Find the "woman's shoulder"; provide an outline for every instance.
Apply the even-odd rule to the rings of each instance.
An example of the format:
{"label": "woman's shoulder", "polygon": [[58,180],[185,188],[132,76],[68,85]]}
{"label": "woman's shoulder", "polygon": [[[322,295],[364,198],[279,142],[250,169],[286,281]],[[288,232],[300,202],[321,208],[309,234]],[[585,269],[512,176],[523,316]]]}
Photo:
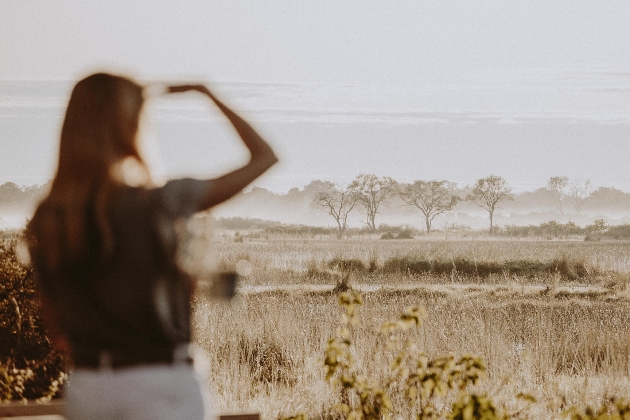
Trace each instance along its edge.
{"label": "woman's shoulder", "polygon": [[171,179],[161,186],[140,186],[136,187],[124,186],[117,190],[112,204],[114,213],[121,215],[136,213],[148,214],[155,213],[171,218],[186,218],[203,209],[201,205],[211,187],[212,181],[189,178]]}
{"label": "woman's shoulder", "polygon": [[151,189],[152,201],[159,205],[163,206],[164,210],[173,215],[179,217],[188,217],[201,210],[201,205],[206,197],[211,188],[212,180],[208,179],[179,178],[168,181],[162,186]]}

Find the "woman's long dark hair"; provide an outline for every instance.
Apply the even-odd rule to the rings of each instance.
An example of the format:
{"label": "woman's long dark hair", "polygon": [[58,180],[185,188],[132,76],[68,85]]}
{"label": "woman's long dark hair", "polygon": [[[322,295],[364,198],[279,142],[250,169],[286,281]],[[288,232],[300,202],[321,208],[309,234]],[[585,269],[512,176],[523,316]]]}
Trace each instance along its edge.
{"label": "woman's long dark hair", "polygon": [[107,211],[115,190],[120,183],[114,171],[123,161],[131,159],[148,175],[148,170],[138,150],[136,138],[143,101],[142,86],[126,78],[99,72],[79,81],[74,88],[69,101],[61,133],[58,168],[48,196],[42,201],[28,225],[26,232],[31,254],[37,265],[52,274],[89,260],[98,261],[110,253],[114,244],[107,216]]}

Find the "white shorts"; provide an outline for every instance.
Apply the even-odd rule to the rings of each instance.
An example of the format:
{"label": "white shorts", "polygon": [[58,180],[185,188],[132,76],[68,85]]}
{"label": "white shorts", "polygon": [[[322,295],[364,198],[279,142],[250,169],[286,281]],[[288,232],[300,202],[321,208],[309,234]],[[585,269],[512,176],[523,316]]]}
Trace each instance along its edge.
{"label": "white shorts", "polygon": [[78,368],[70,375],[66,395],[66,419],[71,420],[101,419],[134,420],[202,420],[216,419],[210,413],[213,409],[209,405],[209,392],[204,392],[193,367],[185,364],[143,366],[112,370],[108,369],[90,369]]}

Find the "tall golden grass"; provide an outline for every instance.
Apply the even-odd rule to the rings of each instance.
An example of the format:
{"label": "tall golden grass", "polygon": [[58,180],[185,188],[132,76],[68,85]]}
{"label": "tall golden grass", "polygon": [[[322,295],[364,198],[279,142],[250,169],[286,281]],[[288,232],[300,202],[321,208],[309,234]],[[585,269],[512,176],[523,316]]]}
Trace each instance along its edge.
{"label": "tall golden grass", "polygon": [[[311,418],[330,418],[334,404],[339,402],[339,393],[326,383],[323,356],[326,344],[338,325],[341,312],[332,289],[343,275],[343,266],[329,264],[331,260],[361,260],[366,268],[350,272],[350,287],[361,288],[365,302],[354,341],[357,364],[372,376],[385,375],[390,359],[377,330],[384,322],[396,318],[407,305],[424,305],[428,314],[423,326],[410,337],[431,356],[471,353],[485,359],[488,377],[478,391],[488,393],[507,413],[526,409],[525,418],[542,419],[557,418],[571,406],[601,405],[607,398],[630,396],[630,295],[626,289],[630,244],[624,242],[470,241],[286,240],[214,244],[220,270],[233,270],[238,260],[245,259],[253,264],[253,273],[242,281],[237,297],[230,303],[197,297],[195,307],[195,340],[208,354],[206,367],[220,412],[259,410],[267,420],[304,411]],[[471,260],[482,262],[576,260],[589,269],[589,273],[578,279],[564,277],[552,272],[535,276],[516,276],[505,273],[486,276],[458,274],[414,274],[383,271],[382,267],[392,258],[413,258],[427,260]],[[535,396],[538,402],[525,406],[516,396],[521,391]],[[403,402],[392,398],[394,406]]]}

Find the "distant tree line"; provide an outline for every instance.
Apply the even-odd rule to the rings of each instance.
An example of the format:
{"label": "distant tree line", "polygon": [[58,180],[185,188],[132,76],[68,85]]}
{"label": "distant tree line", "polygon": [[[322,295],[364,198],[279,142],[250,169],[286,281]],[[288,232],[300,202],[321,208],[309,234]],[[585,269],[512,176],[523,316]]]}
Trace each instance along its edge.
{"label": "distant tree line", "polygon": [[12,182],[6,182],[0,186],[0,212],[18,212],[33,207],[44,195],[48,189],[48,184],[40,186],[35,185],[27,187],[20,187],[16,184]]}
{"label": "distant tree line", "polygon": [[427,181],[421,180],[416,180],[411,183],[400,183],[388,177],[381,177],[371,174],[360,174],[346,187],[331,183],[324,189],[316,194],[312,201],[312,206],[329,214],[336,221],[338,228],[338,236],[341,237],[347,228],[348,214],[355,209],[361,209],[365,216],[365,223],[371,231],[376,231],[376,216],[380,207],[394,197],[398,197],[407,205],[420,212],[424,220],[426,232],[430,234],[433,221],[436,216],[452,210],[459,201],[468,201],[476,205],[489,213],[490,223],[490,232],[493,233],[493,215],[501,202],[512,199],[511,189],[505,179],[499,176],[493,175],[477,180],[468,193],[463,197],[456,192],[456,184],[445,180],[440,181],[434,180]]}
{"label": "distant tree line", "polygon": [[[336,236],[338,231],[337,227],[327,227],[298,224],[290,224],[274,221],[236,217],[230,217],[212,218],[213,220],[213,226],[219,230],[227,230],[236,231],[231,235],[228,233],[223,233],[224,238],[231,238],[233,241],[242,242],[244,238],[251,239],[267,238],[271,236],[278,237],[303,237],[312,238],[318,236]],[[372,235],[375,233],[381,234],[381,239],[412,239],[418,234],[418,230],[412,227],[405,225],[391,225],[383,223],[378,226],[375,231],[370,230],[367,226],[360,227],[348,227],[345,233],[349,236],[357,236]]]}
{"label": "distant tree line", "polygon": [[[583,227],[578,225],[571,221],[563,223],[553,220],[534,225],[508,225],[501,227],[495,227],[494,233],[499,236],[513,238],[544,238],[548,239],[559,238],[576,238],[581,237],[588,241],[610,240],[619,239],[626,240],[630,239],[630,224],[626,224],[611,226],[603,219],[595,219],[593,222]],[[338,229],[334,227],[288,224],[265,220],[236,217],[214,219],[215,226],[220,230],[228,230],[237,231],[232,236],[224,233],[224,237],[237,242],[248,240],[273,237],[312,238],[319,236],[331,236],[338,235]],[[419,234],[418,230],[407,225],[389,225],[384,223],[379,225],[375,231],[370,230],[368,226],[358,227],[348,227],[345,234],[350,237],[359,237],[365,235],[381,234],[380,239],[412,239]]]}
{"label": "distant tree line", "polygon": [[[492,175],[479,179],[471,186],[458,190],[455,183],[444,180],[416,180],[410,183],[400,183],[388,177],[379,177],[372,175],[361,174],[345,187],[331,183],[316,194],[311,203],[314,208],[324,211],[334,219],[338,228],[338,236],[342,236],[348,226],[348,216],[351,211],[362,211],[365,218],[365,225],[372,231],[376,230],[376,217],[382,205],[386,204],[395,197],[399,198],[404,204],[418,211],[422,217],[427,234],[431,232],[433,220],[436,216],[452,211],[459,202],[468,202],[488,212],[490,233],[494,232],[494,219],[495,211],[508,201],[513,201],[515,197],[507,181],[502,176]],[[590,180],[570,179],[565,176],[554,176],[549,179],[547,186],[534,192],[547,195],[562,216],[570,205],[579,216],[588,200],[597,201],[603,206],[618,207],[630,211],[630,195],[619,190],[603,187],[593,191]]]}
{"label": "distant tree line", "polygon": [[512,237],[548,237],[565,238],[573,236],[585,236],[587,240],[596,240],[601,238],[622,239],[626,239],[630,238],[630,225],[626,224],[618,226],[608,226],[608,223],[603,219],[596,219],[593,223],[583,227],[578,226],[574,222],[560,223],[552,220],[538,225],[518,226],[512,225],[508,225],[501,229],[498,235]]}
{"label": "distant tree line", "polygon": [[[479,209],[488,215],[489,228],[494,233],[497,210],[501,209],[503,214],[510,212],[525,223],[539,223],[551,220],[564,222],[581,220],[581,224],[592,223],[592,217],[582,216],[586,212],[597,217],[607,217],[598,212],[605,211],[630,217],[630,194],[611,187],[594,188],[588,180],[571,179],[566,176],[552,176],[545,187],[530,191],[514,194],[508,182],[502,176],[492,175],[479,179],[471,185],[460,188],[453,182],[442,180],[417,180],[407,183],[399,182],[389,177],[382,177],[372,174],[361,174],[344,186],[330,181],[314,180],[301,189],[293,188],[284,194],[277,194],[263,188],[255,187],[240,193],[228,204],[229,208],[223,215],[281,221],[291,224],[315,224],[323,222],[327,219],[334,222],[338,237],[344,235],[350,224],[375,232],[379,220],[408,219],[414,217],[420,220],[427,234],[432,231],[436,220],[440,220],[446,229],[448,219],[454,225],[470,218],[470,209]],[[0,219],[3,214],[18,213],[28,214],[47,191],[49,185],[24,187],[8,182],[0,186]],[[358,219],[362,224],[357,226]]]}

